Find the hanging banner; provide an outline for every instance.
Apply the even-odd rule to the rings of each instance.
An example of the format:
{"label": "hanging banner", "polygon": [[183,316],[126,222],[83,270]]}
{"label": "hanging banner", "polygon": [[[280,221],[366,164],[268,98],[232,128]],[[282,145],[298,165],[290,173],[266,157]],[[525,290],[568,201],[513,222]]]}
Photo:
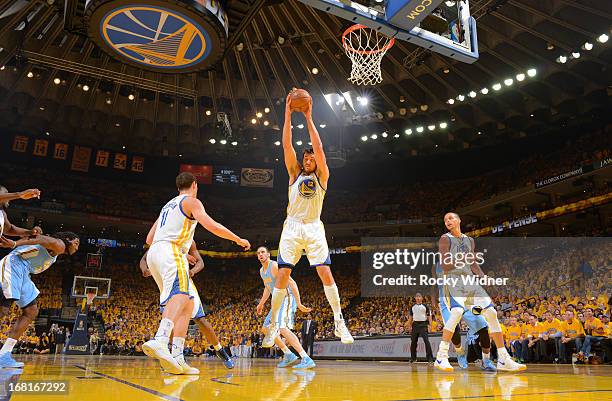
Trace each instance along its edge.
{"label": "hanging banner", "polygon": [[127,166],[127,155],[122,153],[117,153],[115,155],[113,167],[116,169],[125,170]]}
{"label": "hanging banner", "polygon": [[131,171],[134,172],[142,173],[144,170],[144,157],[140,156],[133,156],[132,161],[131,167]]}
{"label": "hanging banner", "polygon": [[100,150],[98,150],[96,154],[96,158],[95,165],[99,167],[108,167],[109,164],[110,154],[108,151]]}
{"label": "hanging banner", "polygon": [[89,167],[91,156],[92,149],[87,147],[75,146],[74,149],[72,162],[71,169],[76,171],[89,172]]}
{"label": "hanging banner", "polygon": [[202,165],[180,164],[180,172],[189,172],[195,175],[199,184],[205,184],[209,185],[212,184],[212,166],[208,165]]}
{"label": "hanging banner", "polygon": [[33,153],[35,156],[46,157],[48,152],[48,147],[49,143],[47,140],[41,139],[36,139],[34,144],[34,148]]}
{"label": "hanging banner", "polygon": [[12,148],[13,151],[18,152],[24,153],[27,149],[29,138],[26,136],[15,136]]}
{"label": "hanging banner", "polygon": [[54,149],[54,153],[53,157],[56,159],[65,160],[67,160],[68,146],[67,144],[61,143],[56,143]]}
{"label": "hanging banner", "polygon": [[272,188],[274,180],[274,169],[247,168],[242,168],[241,175],[241,186],[254,187],[263,187]]}

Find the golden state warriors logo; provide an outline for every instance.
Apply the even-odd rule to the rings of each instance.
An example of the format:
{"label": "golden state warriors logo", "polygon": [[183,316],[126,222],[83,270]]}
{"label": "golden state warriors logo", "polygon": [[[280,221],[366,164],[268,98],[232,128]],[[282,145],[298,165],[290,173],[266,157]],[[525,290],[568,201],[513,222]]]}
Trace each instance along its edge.
{"label": "golden state warriors logo", "polygon": [[124,6],[109,12],[100,24],[101,34],[108,45],[121,55],[135,62],[158,68],[179,68],[192,65],[207,57],[207,45],[209,41],[207,33],[197,24],[185,17],[171,10],[159,7],[145,6]]}
{"label": "golden state warriors logo", "polygon": [[299,184],[299,185],[298,189],[301,196],[305,198],[312,198],[316,193],[316,185],[315,181],[311,178],[304,178]]}
{"label": "golden state warriors logo", "polygon": [[218,61],[222,55],[226,44],[228,29],[227,16],[217,0],[177,0],[172,2],[159,0],[91,0],[87,2],[86,19],[90,36],[101,48],[117,59],[151,71],[167,73],[189,72],[209,67]]}

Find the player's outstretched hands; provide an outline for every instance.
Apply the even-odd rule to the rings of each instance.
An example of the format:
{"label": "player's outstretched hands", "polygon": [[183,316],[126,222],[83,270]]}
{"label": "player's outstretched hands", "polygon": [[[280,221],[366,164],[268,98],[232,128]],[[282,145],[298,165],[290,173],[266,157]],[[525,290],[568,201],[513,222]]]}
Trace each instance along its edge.
{"label": "player's outstretched hands", "polygon": [[244,249],[244,251],[246,251],[250,250],[251,246],[249,241],[245,239],[241,238],[237,241],[236,240],[236,244]]}
{"label": "player's outstretched hands", "polygon": [[41,235],[43,234],[43,231],[41,227],[37,226],[35,226],[31,231],[30,235],[32,236]]}
{"label": "player's outstretched hands", "polygon": [[309,101],[306,111],[302,111],[304,115],[307,120],[311,120],[312,118],[312,97]]}
{"label": "player's outstretched hands", "polygon": [[298,306],[297,306],[300,311],[304,313],[308,313],[312,311],[312,308],[306,306],[300,303]]}
{"label": "player's outstretched hands", "polygon": [[28,200],[29,199],[36,198],[40,198],[41,191],[38,189],[29,189],[19,192],[19,195],[20,199]]}
{"label": "player's outstretched hands", "polygon": [[291,105],[291,96],[295,88],[294,88],[287,94],[285,105],[286,105],[285,110],[285,114],[286,116],[290,116],[292,112],[290,105]]}
{"label": "player's outstretched hands", "polygon": [[258,303],[257,307],[256,308],[256,312],[258,316],[261,316],[263,312],[263,310],[264,304],[262,303]]}
{"label": "player's outstretched hands", "polygon": [[1,237],[0,238],[0,247],[3,248],[7,248],[12,249],[15,247],[16,243],[16,242],[3,236]]}

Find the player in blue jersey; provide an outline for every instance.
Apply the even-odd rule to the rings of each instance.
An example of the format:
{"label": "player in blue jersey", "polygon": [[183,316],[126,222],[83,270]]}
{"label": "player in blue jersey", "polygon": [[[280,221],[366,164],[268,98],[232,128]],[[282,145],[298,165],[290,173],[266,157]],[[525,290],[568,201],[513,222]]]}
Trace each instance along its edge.
{"label": "player in blue jersey", "polygon": [[[465,311],[462,317],[462,319],[467,325],[471,333],[477,335],[481,344],[482,354],[482,360],[481,369],[488,372],[495,372],[496,368],[490,358],[490,349],[491,343],[487,323],[483,317],[475,315],[470,311]],[[461,342],[460,328],[457,326],[451,340],[456,350],[459,367],[463,369],[468,369],[467,350],[463,348]],[[447,304],[447,300],[444,295],[444,286],[438,286],[439,290],[438,298],[441,315],[445,325],[450,317],[450,312]],[[432,275],[436,277],[442,277],[444,272],[441,266],[438,264],[432,268]]]}
{"label": "player in blue jersey", "polygon": [[4,237],[0,237],[0,247],[12,249],[12,251],[0,261],[1,288],[0,299],[0,305],[3,314],[7,314],[14,301],[23,312],[16,320],[10,330],[6,341],[0,350],[0,368],[22,368],[24,364],[13,359],[11,353],[18,340],[38,314],[38,307],[36,301],[39,291],[31,279],[30,274],[39,274],[45,271],[56,261],[58,256],[63,254],[72,255],[78,250],[80,243],[78,236],[71,232],[59,232],[52,236],[40,235],[30,238],[26,238],[15,241]]}
{"label": "player in blue jersey", "polygon": [[[304,306],[301,302],[299,291],[297,285],[293,279],[289,277],[287,293],[276,317],[280,335],[297,351],[302,359],[299,364],[292,367],[295,369],[305,369],[312,368],[316,366],[314,362],[304,350],[297,337],[292,331],[294,326],[295,314],[297,309],[305,313],[311,312],[311,308]],[[261,315],[265,304],[275,287],[276,280],[278,273],[278,264],[270,259],[270,253],[267,247],[261,245],[257,250],[258,259],[261,264],[260,275],[264,284],[264,291],[256,310],[257,314]],[[276,366],[281,367],[288,367],[297,362],[298,357],[292,353],[282,340],[277,336],[274,341],[277,346],[284,352],[284,359]],[[265,319],[262,331],[267,335],[272,319],[272,311],[271,309]]]}

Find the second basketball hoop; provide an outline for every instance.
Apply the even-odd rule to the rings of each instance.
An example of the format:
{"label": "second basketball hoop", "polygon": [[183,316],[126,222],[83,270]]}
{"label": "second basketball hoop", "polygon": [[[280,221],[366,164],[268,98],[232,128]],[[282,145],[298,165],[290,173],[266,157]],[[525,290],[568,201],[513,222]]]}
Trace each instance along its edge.
{"label": "second basketball hoop", "polygon": [[351,74],[348,80],[355,84],[367,86],[382,83],[381,61],[385,54],[395,44],[395,39],[384,35],[376,30],[360,24],[357,24],[350,27],[344,32],[342,37],[343,47],[352,64]]}

